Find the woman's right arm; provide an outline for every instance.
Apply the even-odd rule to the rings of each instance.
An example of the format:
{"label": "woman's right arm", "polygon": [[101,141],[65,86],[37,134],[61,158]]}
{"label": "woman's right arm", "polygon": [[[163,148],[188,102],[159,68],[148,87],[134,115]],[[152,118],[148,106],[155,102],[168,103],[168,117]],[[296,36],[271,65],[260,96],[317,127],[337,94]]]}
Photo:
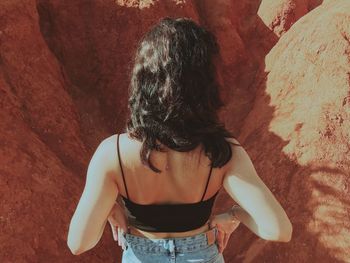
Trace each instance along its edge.
{"label": "woman's right arm", "polygon": [[[226,191],[231,197],[241,207],[234,209],[236,217],[253,232],[261,238],[266,240],[284,242],[289,242],[291,239],[293,227],[283,208],[271,192],[258,175],[249,156],[242,146],[232,146],[232,157],[228,165],[223,182],[223,186]],[[229,138],[226,140],[239,144],[236,139]]]}

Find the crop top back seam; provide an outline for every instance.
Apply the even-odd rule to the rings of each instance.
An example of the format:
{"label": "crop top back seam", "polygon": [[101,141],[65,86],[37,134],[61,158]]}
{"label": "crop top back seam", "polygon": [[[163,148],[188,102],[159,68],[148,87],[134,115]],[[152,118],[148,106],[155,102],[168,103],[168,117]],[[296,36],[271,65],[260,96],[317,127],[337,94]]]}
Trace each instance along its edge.
{"label": "crop top back seam", "polygon": [[[119,134],[117,134],[117,143],[118,159],[121,170],[123,181],[126,192],[127,198],[131,201],[129,197],[128,191],[127,188],[125,177],[123,171],[122,165],[121,162],[119,146]],[[212,171],[212,165],[211,165],[209,174],[206,185],[204,192],[200,201],[201,202],[203,202],[203,199],[206,193],[207,189],[210,179]],[[217,193],[216,194],[211,198],[215,197]],[[206,201],[210,200],[208,199],[209,200],[204,200]]]}

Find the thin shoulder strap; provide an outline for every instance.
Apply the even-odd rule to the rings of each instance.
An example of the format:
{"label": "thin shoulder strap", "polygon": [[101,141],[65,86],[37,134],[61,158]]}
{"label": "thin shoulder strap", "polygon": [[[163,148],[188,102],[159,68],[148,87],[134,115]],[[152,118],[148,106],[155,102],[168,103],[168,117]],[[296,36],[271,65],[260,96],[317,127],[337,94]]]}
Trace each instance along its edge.
{"label": "thin shoulder strap", "polygon": [[213,168],[211,163],[211,166],[208,178],[206,185],[205,190],[201,199],[201,201],[202,201],[205,195],[209,182],[212,171],[212,167]]}
{"label": "thin shoulder strap", "polygon": [[126,183],[124,176],[123,170],[120,157],[119,142],[119,133],[117,136],[117,142],[118,158],[122,174],[124,184],[127,196],[128,199],[129,197]]}

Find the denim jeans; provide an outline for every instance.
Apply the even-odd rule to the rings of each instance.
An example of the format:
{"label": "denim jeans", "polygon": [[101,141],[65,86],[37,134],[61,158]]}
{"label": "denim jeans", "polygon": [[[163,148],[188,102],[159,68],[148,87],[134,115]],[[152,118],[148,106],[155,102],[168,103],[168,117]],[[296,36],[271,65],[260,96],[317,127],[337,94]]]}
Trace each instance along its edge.
{"label": "denim jeans", "polygon": [[217,229],[216,227],[212,229],[214,232],[214,242],[208,242],[208,239],[205,233],[202,233],[191,236],[183,237],[178,237],[159,239],[154,239],[133,235],[129,233],[124,233],[125,242],[126,247],[123,252],[122,257],[122,263],[199,263],[224,263],[224,259],[222,253],[219,253],[217,242]]}

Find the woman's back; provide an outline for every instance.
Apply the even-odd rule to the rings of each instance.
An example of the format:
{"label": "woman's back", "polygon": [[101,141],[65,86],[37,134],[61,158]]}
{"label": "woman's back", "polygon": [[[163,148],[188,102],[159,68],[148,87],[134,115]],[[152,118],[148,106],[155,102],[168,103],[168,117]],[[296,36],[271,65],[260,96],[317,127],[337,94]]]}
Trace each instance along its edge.
{"label": "woman's back", "polygon": [[[189,152],[178,152],[168,148],[166,152],[152,151],[150,157],[151,162],[163,172],[157,174],[149,168],[142,164],[140,157],[141,142],[129,137],[127,133],[120,134],[119,143],[120,158],[129,198],[133,202],[139,204],[172,204],[195,203],[200,201],[204,192],[203,201],[207,200],[213,196],[222,186],[222,182],[225,172],[226,166],[219,168],[213,168],[210,176],[210,160],[205,154],[201,145]],[[117,182],[119,191],[122,196],[127,197],[127,195],[121,173],[117,171]],[[208,185],[206,190],[207,181]]]}
{"label": "woman's back", "polygon": [[[214,61],[219,57],[219,46],[214,35],[188,18],[164,18],[143,37],[137,48],[130,77],[128,107],[130,115],[126,123],[126,132],[120,136],[114,135],[103,141],[96,150],[88,167],[87,182],[76,212],[72,220],[69,243],[72,251],[79,253],[91,248],[100,238],[107,220],[114,214],[118,220],[113,225],[124,225],[124,231],[128,231],[123,214],[115,200],[118,196],[122,196],[131,227],[130,232],[125,234],[125,239],[131,248],[124,251],[123,256],[124,261],[152,262],[179,261],[223,262],[223,258],[213,241],[218,240],[223,248],[232,230],[232,223],[238,219],[255,233],[266,239],[289,241],[291,234],[291,225],[283,209],[257,174],[247,153],[219,120],[219,111],[224,105],[220,95],[216,69]],[[243,209],[235,209],[236,220],[232,215],[233,209],[210,220],[211,210],[218,192],[222,186],[226,191]],[[139,235],[139,229],[155,233],[158,243],[149,240],[152,235]]]}

